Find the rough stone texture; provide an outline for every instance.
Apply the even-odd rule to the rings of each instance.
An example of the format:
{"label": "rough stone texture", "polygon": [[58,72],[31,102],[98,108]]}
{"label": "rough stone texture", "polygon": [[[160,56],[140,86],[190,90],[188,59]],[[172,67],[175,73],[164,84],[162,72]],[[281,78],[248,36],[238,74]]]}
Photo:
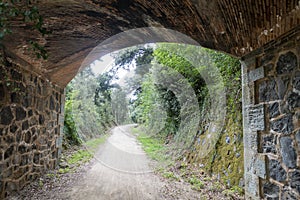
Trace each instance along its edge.
{"label": "rough stone texture", "polygon": [[276,70],[278,75],[284,74],[288,74],[290,73],[298,66],[297,61],[297,56],[292,52],[288,52],[288,53],[281,55],[280,56],[277,62]]}
{"label": "rough stone texture", "polygon": [[296,170],[298,171],[294,171],[289,174],[289,178],[291,187],[297,192],[300,197],[300,170]]}
{"label": "rough stone texture", "polygon": [[264,193],[264,197],[268,200],[279,200],[279,188],[278,186],[268,182],[264,184],[263,189]]}
{"label": "rough stone texture", "polygon": [[[4,97],[0,103],[0,194],[0,199],[4,198],[9,192],[20,189],[31,180],[31,177],[39,175],[46,169],[50,169],[55,167],[57,163],[57,157],[51,155],[56,155],[61,146],[56,146],[56,139],[60,137],[60,132],[58,131],[62,125],[58,120],[58,115],[62,112],[46,106],[49,101],[60,104],[60,99],[64,91],[56,86],[51,85],[51,83],[44,80],[35,74],[24,70],[15,64],[11,63],[13,70],[0,63],[0,73],[7,78],[0,80],[0,86]],[[43,85],[42,90],[43,95],[37,91],[38,87]],[[10,84],[6,84],[3,80],[8,80]],[[42,102],[42,105],[37,106],[38,102]],[[40,131],[45,127],[45,132]],[[27,87],[21,86],[26,85]]]}
{"label": "rough stone texture", "polygon": [[281,165],[281,163],[279,161],[271,159],[270,161],[269,159],[269,169],[270,177],[275,180],[281,182],[285,181],[287,177],[287,173],[286,172]]}
{"label": "rough stone texture", "polygon": [[280,140],[280,150],[282,158],[283,163],[289,168],[295,168],[296,166],[297,161],[297,157],[296,152],[293,146],[293,140],[289,137],[281,137]]}
{"label": "rough stone texture", "polygon": [[[244,144],[250,143],[245,150],[245,169],[255,167],[247,172],[251,175],[245,177],[247,184],[247,177],[255,176],[260,180],[255,183],[262,189],[259,196],[268,199],[289,199],[293,200],[300,199],[299,188],[299,176],[300,164],[299,160],[300,154],[300,114],[300,95],[299,91],[300,69],[299,61],[300,55],[300,33],[291,36],[287,36],[275,44],[271,43],[263,48],[244,57],[243,66],[243,91],[244,113],[249,112],[249,107],[255,107],[264,106],[266,110],[264,118],[265,128],[264,130],[253,131],[252,126],[251,117],[244,119]],[[268,156],[267,163],[267,176],[263,177],[256,173],[256,170],[260,170],[259,166],[253,165],[253,157],[262,154]],[[264,67],[265,76],[258,79],[246,79],[245,75],[254,70]],[[246,186],[246,199],[261,199],[253,194],[252,190],[248,191]],[[255,138],[255,135],[258,139],[256,141],[256,149],[254,142],[251,138]],[[256,180],[252,177],[251,180]]]}
{"label": "rough stone texture", "polygon": [[265,124],[264,105],[256,105],[258,106],[253,106],[249,107],[248,112],[250,126],[251,130],[256,131],[261,131],[265,130]]}
{"label": "rough stone texture", "polygon": [[[36,2],[44,19],[45,26],[52,33],[40,42],[46,45],[46,49],[51,57],[41,67],[40,62],[33,59],[26,50],[29,44],[25,42],[35,38],[42,38],[38,33],[33,32],[22,22],[17,20],[13,22],[14,27],[13,34],[5,38],[5,44],[11,53],[34,65],[36,70],[42,73],[61,86],[65,86],[77,73],[81,63],[91,50],[106,39],[111,37],[123,31],[144,27],[162,27],[178,31],[191,37],[205,47],[220,50],[238,56],[242,56],[270,42],[275,43],[277,38],[298,28],[300,19],[299,4],[298,0],[276,1],[267,0],[263,1],[259,0],[252,1],[228,0],[221,1],[215,0],[176,0],[168,1],[154,0],[150,1],[138,0],[105,0],[101,1],[97,0],[90,1],[80,0],[45,0]],[[155,39],[155,33],[143,32],[143,43],[150,42],[172,40],[172,36],[167,34]],[[293,58],[281,58],[282,65]],[[273,58],[269,56],[261,60],[266,63]],[[108,48],[104,54],[118,49]],[[127,41],[121,40],[125,47]]]}
{"label": "rough stone texture", "polygon": [[270,122],[270,124],[271,130],[276,132],[281,133],[287,134],[292,132],[293,130],[293,119],[291,114],[287,114],[287,115],[283,117]]}
{"label": "rough stone texture", "polygon": [[277,148],[276,150],[277,142],[277,136],[273,134],[269,134],[271,135],[263,135],[262,138],[262,152],[265,153],[273,153],[275,156],[277,153]]}

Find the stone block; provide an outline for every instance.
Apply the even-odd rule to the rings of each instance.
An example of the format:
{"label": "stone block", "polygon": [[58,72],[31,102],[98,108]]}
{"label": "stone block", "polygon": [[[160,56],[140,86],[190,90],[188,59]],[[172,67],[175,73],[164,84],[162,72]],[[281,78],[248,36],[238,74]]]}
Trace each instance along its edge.
{"label": "stone block", "polygon": [[254,162],[254,168],[253,170],[254,174],[261,178],[266,179],[266,156],[261,154],[259,154],[255,157]]}
{"label": "stone block", "polygon": [[4,160],[12,156],[10,155],[13,155],[14,149],[14,145],[12,145],[7,149],[5,151],[4,156]]}
{"label": "stone block", "polygon": [[294,171],[290,173],[289,174],[290,185],[292,189],[293,188],[296,192],[297,190],[297,192],[300,197],[300,170],[295,170],[297,171]]}
{"label": "stone block", "polygon": [[29,129],[29,125],[28,120],[27,120],[23,122],[22,125],[22,130],[25,131]]}
{"label": "stone block", "polygon": [[294,111],[293,110],[300,107],[300,95],[298,93],[294,92],[289,92],[287,99],[287,103],[290,111]]}
{"label": "stone block", "polygon": [[291,72],[295,69],[296,69],[298,64],[297,61],[297,57],[294,53],[290,51],[285,54],[280,55],[280,56],[277,62],[276,67],[277,74],[281,75],[282,74],[287,74]]}
{"label": "stone block", "polygon": [[280,140],[280,150],[283,162],[287,167],[291,168],[295,168],[297,163],[297,155],[295,150],[293,146],[293,141],[290,137],[286,136],[287,137],[281,137]]}
{"label": "stone block", "polygon": [[253,82],[260,79],[264,78],[265,74],[264,73],[264,67],[259,67],[261,68],[258,68],[249,72],[248,76],[248,80],[249,82]]}
{"label": "stone block", "polygon": [[281,163],[280,162],[276,160],[270,159],[269,162],[269,173],[271,178],[275,180],[280,182],[284,182],[286,180],[287,176],[286,172],[281,165]]}
{"label": "stone block", "polygon": [[288,188],[286,187],[282,190],[281,195],[281,200],[298,200],[299,198],[298,199],[299,195],[297,198],[296,194],[295,194]]}
{"label": "stone block", "polygon": [[295,76],[293,80],[293,88],[299,91],[300,91],[300,71],[297,71],[295,74]]}
{"label": "stone block", "polygon": [[300,151],[300,131],[299,129],[295,135],[295,137],[299,151]]}
{"label": "stone block", "polygon": [[276,150],[277,140],[277,136],[273,134],[268,134],[270,135],[262,135],[262,152],[265,153],[270,153],[277,154],[277,148]]}
{"label": "stone block", "polygon": [[276,103],[273,103],[268,106],[269,114],[270,118],[274,118],[278,116],[279,115],[280,115],[279,107],[279,103],[278,102],[274,102]]}
{"label": "stone block", "polygon": [[7,125],[11,124],[12,121],[14,117],[12,113],[12,111],[10,107],[8,106],[3,108],[2,109],[0,113],[1,121],[0,121],[2,125]]}
{"label": "stone block", "polygon": [[277,91],[276,85],[276,81],[273,79],[270,80],[261,82],[258,86],[259,94],[259,102],[265,102],[274,101],[279,99],[279,97],[276,91]]}
{"label": "stone block", "polygon": [[280,190],[278,186],[269,182],[265,182],[267,183],[264,183],[263,188],[264,197],[269,200],[279,200],[279,192]]}
{"label": "stone block", "polygon": [[270,126],[271,130],[272,130],[279,133],[288,134],[292,132],[293,130],[293,122],[292,115],[290,114],[288,114],[283,117],[270,122]]}
{"label": "stone block", "polygon": [[244,147],[245,149],[249,149],[250,152],[250,150],[256,152],[257,152],[258,142],[257,133],[255,132],[249,132],[245,134],[244,137]]}
{"label": "stone block", "polygon": [[16,120],[19,121],[24,120],[26,117],[26,112],[24,108],[22,107],[17,107],[16,110]]}
{"label": "stone block", "polygon": [[286,77],[278,77],[274,80],[276,80],[277,88],[279,99],[284,99],[284,97],[287,91],[288,86],[290,82],[290,80],[289,76],[284,76]]}
{"label": "stone block", "polygon": [[253,131],[261,131],[265,130],[265,118],[264,109],[264,105],[253,105],[248,108],[248,116],[250,129]]}
{"label": "stone block", "polygon": [[260,195],[259,192],[259,178],[256,176],[250,173],[245,173],[245,192],[246,194],[251,196],[252,197],[258,197]]}

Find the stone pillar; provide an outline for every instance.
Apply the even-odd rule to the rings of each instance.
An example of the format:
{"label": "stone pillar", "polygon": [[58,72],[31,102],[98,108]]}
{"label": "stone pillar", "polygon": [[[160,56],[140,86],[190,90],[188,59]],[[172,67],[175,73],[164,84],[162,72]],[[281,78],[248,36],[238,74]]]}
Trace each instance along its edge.
{"label": "stone pillar", "polygon": [[0,54],[0,65],[0,199],[2,199],[12,191],[21,189],[25,185],[39,176],[48,169],[52,169],[56,167],[61,147],[61,138],[63,123],[63,101],[64,97],[63,90],[38,74],[27,70],[8,59],[3,59]]}
{"label": "stone pillar", "polygon": [[246,199],[300,199],[300,63],[300,30],[294,30],[281,38],[246,56],[242,60],[243,98],[244,153],[245,171],[245,187]]}

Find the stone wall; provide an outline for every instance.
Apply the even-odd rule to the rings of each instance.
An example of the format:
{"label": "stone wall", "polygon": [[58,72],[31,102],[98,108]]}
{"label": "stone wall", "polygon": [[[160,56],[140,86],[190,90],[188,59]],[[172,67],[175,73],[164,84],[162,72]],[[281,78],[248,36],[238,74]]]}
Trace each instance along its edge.
{"label": "stone wall", "polygon": [[33,73],[25,70],[21,68],[17,65],[5,59],[1,58],[0,71],[0,199],[4,198],[12,191],[21,189],[24,185],[37,177],[47,169],[52,169],[56,167],[57,163],[57,159],[61,150],[61,131],[63,119],[62,111],[63,90],[53,85],[48,81]]}
{"label": "stone wall", "polygon": [[243,65],[243,111],[244,117],[245,179],[245,183],[246,199],[300,199],[300,63],[300,31],[295,30],[261,49],[244,58]]}

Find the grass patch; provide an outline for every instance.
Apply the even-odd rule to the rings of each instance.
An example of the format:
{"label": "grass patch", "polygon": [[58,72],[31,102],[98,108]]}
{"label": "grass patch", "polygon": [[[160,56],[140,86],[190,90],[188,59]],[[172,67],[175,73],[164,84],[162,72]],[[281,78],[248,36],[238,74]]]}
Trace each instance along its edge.
{"label": "grass patch", "polygon": [[72,165],[74,164],[78,164],[87,162],[93,157],[92,153],[88,152],[90,151],[84,150],[79,150],[71,156],[67,161],[68,163]]}
{"label": "grass patch", "polygon": [[99,145],[104,143],[108,137],[109,135],[110,134],[106,134],[98,138],[92,139],[84,143],[85,146],[94,153],[98,150]]}
{"label": "grass patch", "polygon": [[92,139],[84,143],[85,147],[86,145],[87,150],[80,149],[69,158],[67,159],[67,163],[73,165],[80,165],[80,164],[88,162],[93,156],[96,151],[98,150],[99,146],[105,142],[108,136],[108,134],[107,134],[98,138]]}
{"label": "grass patch", "polygon": [[142,132],[139,132],[140,130],[136,128],[133,128],[133,132],[136,133],[138,132],[137,137],[138,141],[142,144],[142,147],[143,149],[150,158],[157,161],[166,161],[167,158],[164,152],[165,152],[166,148],[165,149],[164,143],[160,138],[156,138],[152,136],[152,137]]}
{"label": "grass patch", "polygon": [[179,179],[173,172],[169,171],[164,171],[163,173],[162,171],[162,176],[169,179],[179,180]]}
{"label": "grass patch", "polygon": [[70,168],[68,167],[66,168],[61,168],[57,171],[61,174],[69,173],[70,172]]}
{"label": "grass patch", "polygon": [[198,190],[199,191],[204,188],[204,184],[201,180],[194,176],[193,176],[189,178],[188,177],[188,182],[192,185],[192,189]]}

